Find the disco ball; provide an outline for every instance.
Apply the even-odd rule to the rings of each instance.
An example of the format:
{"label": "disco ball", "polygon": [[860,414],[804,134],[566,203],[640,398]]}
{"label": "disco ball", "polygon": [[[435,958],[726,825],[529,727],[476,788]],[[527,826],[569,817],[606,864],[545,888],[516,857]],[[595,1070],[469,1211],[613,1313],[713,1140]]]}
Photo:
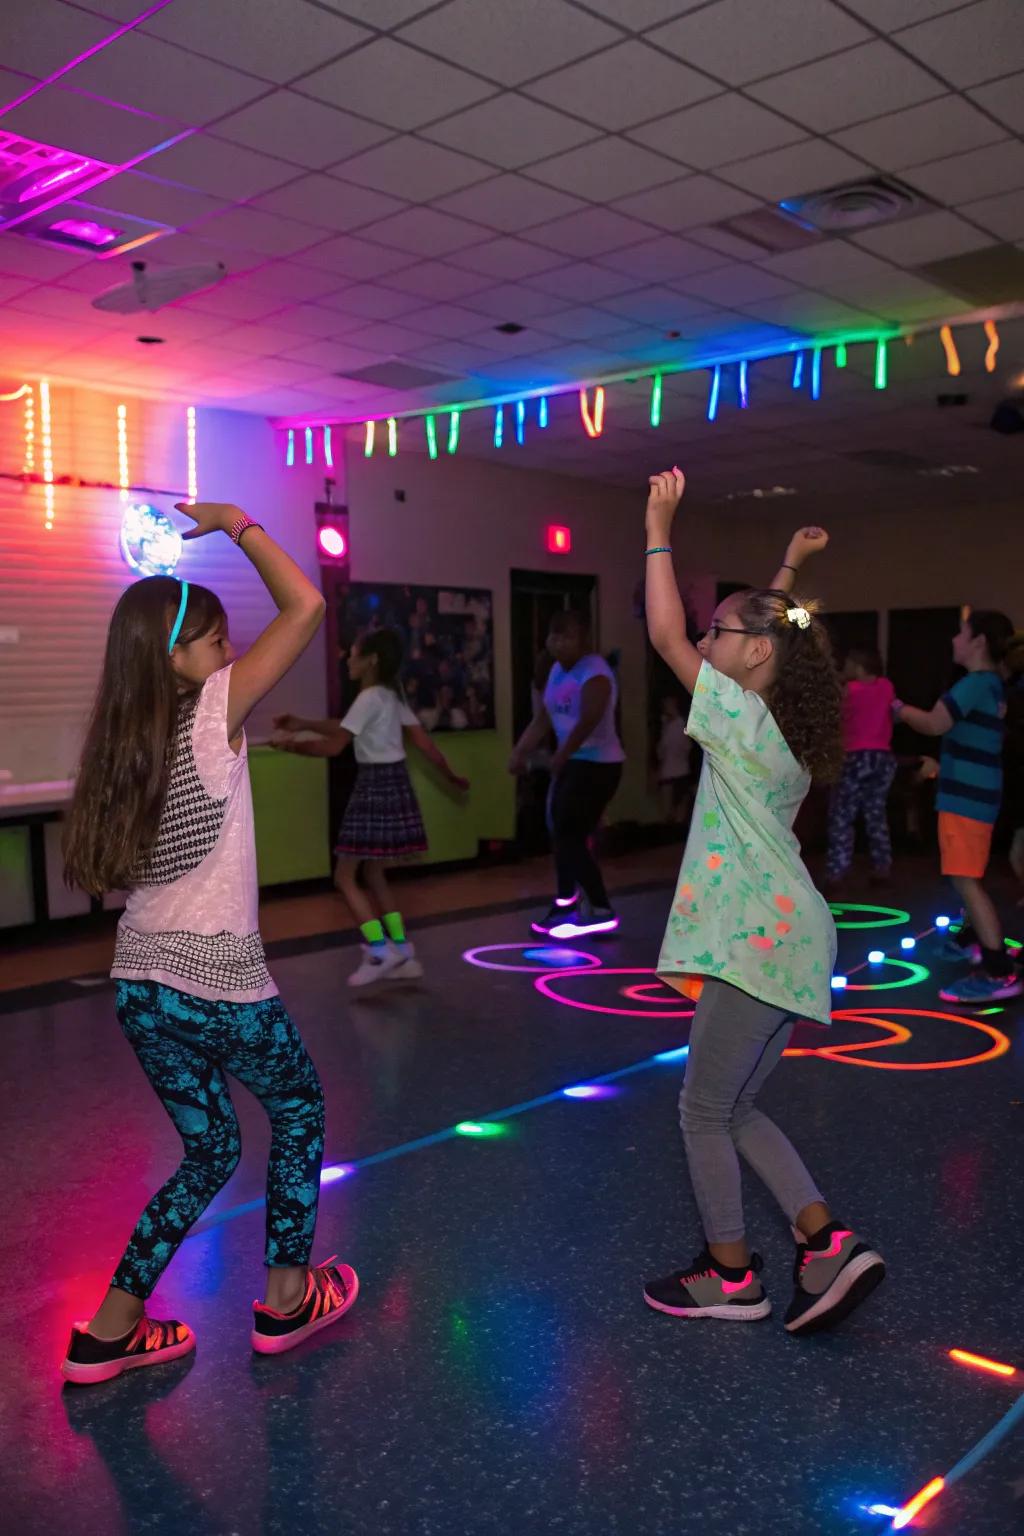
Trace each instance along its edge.
{"label": "disco ball", "polygon": [[120,547],[122,556],[128,567],[144,576],[172,575],[182,554],[182,537],[165,513],[148,504],[130,503],[124,507],[120,532]]}

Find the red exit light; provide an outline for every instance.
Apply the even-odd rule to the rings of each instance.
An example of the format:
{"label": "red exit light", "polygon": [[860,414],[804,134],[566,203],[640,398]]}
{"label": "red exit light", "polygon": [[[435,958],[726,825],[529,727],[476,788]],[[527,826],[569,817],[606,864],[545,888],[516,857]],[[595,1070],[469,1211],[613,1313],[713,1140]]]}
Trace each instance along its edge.
{"label": "red exit light", "polygon": [[554,554],[567,554],[571,551],[572,545],[571,530],[567,527],[556,525],[547,525],[547,551]]}

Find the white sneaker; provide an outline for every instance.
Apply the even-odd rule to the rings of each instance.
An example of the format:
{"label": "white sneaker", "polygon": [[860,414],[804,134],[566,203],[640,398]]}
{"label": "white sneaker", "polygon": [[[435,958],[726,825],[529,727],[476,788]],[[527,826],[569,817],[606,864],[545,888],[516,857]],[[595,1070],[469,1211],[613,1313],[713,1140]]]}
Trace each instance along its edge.
{"label": "white sneaker", "polygon": [[348,977],[348,987],[353,988],[363,988],[393,977],[403,959],[390,947],[372,946],[363,944],[362,948],[363,958],[358,968]]}
{"label": "white sneaker", "polygon": [[423,964],[416,958],[414,947],[407,940],[402,946],[392,945],[392,950],[397,962],[396,968],[389,974],[394,980],[416,980],[422,978],[424,974]]}

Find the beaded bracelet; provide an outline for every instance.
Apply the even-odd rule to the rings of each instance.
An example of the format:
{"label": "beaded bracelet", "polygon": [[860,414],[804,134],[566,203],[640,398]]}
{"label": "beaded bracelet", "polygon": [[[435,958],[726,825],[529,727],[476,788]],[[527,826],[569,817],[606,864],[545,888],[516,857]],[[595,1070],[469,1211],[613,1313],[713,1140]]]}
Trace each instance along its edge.
{"label": "beaded bracelet", "polygon": [[263,526],[243,513],[228,529],[229,536],[236,545],[240,544],[240,539],[247,530],[254,527],[259,528]]}
{"label": "beaded bracelet", "polygon": [[671,548],[667,546],[659,546],[645,550],[645,557],[655,554],[662,553],[672,553]]}

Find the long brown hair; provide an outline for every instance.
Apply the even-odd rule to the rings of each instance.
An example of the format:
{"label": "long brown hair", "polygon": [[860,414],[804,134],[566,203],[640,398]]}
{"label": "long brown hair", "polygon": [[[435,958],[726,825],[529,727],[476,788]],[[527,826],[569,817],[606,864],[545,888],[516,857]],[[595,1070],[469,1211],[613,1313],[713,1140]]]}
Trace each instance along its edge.
{"label": "long brown hair", "polygon": [[[842,715],[842,691],[827,630],[813,602],[773,589],[756,589],[740,595],[738,610],[744,624],[756,632],[770,635],[775,646],[776,668],[774,680],[763,697],[795,759],[816,779],[828,783],[838,780],[843,764]],[[811,621],[805,628],[787,618],[788,611],[799,607],[807,612]]]}
{"label": "long brown hair", "polygon": [[[168,642],[183,588],[175,577],[157,576],[139,580],[124,591],[111,617],[101,675],[75,781],[74,795],[62,835],[66,881],[96,896],[129,885],[140,856],[155,840],[166,797],[180,708],[195,691],[184,687],[169,658]],[[188,644],[226,621],[220,598],[204,587],[191,584],[179,643]]]}

